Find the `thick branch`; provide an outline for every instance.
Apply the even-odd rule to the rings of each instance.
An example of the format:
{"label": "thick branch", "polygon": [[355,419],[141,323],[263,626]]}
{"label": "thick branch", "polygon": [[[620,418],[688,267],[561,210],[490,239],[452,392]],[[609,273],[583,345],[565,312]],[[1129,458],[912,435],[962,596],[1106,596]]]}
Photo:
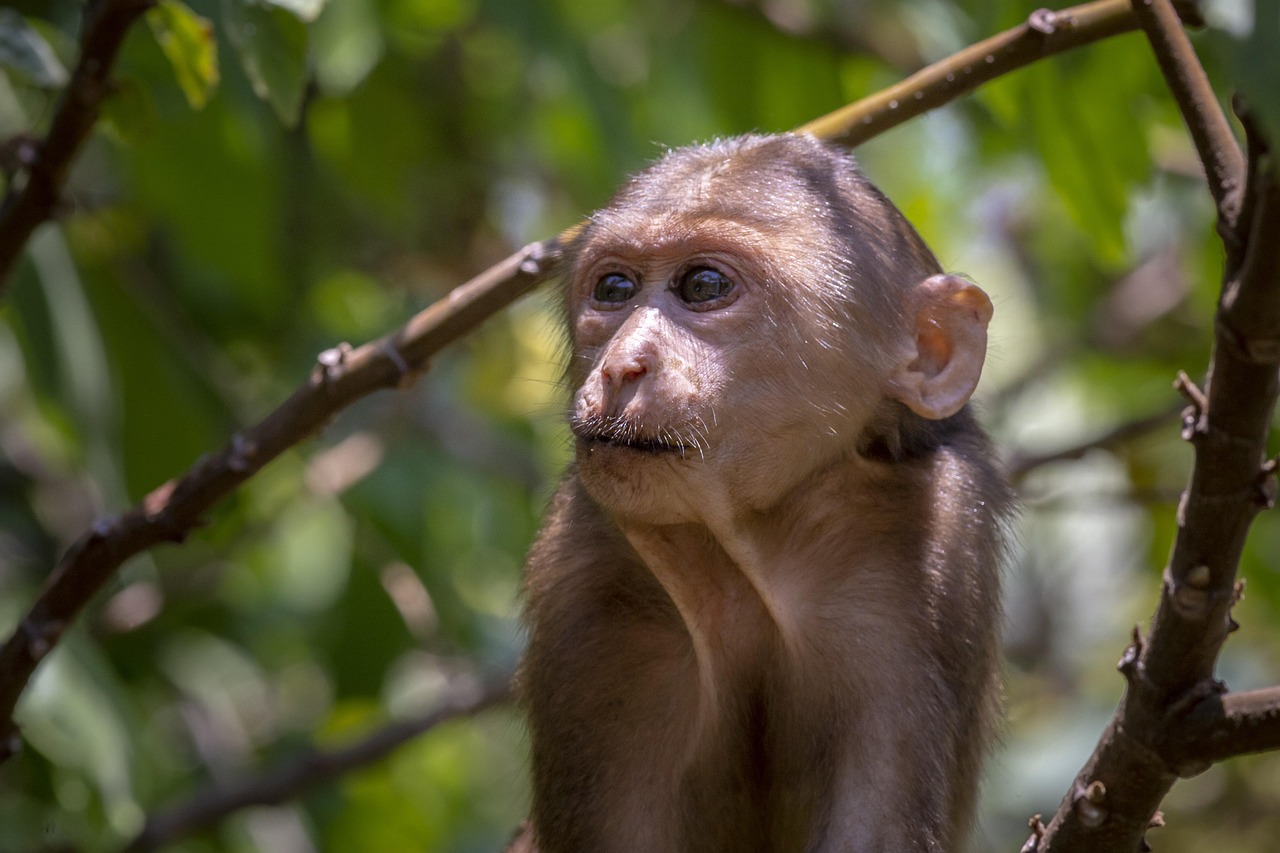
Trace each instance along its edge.
{"label": "thick branch", "polygon": [[19,190],[11,188],[0,205],[0,294],[4,290],[19,256],[35,228],[54,215],[72,163],[97,121],[101,104],[111,91],[110,74],[124,39],[131,26],[152,4],[153,0],[105,0],[87,5],[87,18],[81,41],[79,62],[57,108],[49,132],[35,149],[33,160],[25,171],[25,182]]}
{"label": "thick branch", "polygon": [[[1184,434],[1195,447],[1195,464],[1179,513],[1179,528],[1147,644],[1137,637],[1120,664],[1129,686],[1116,716],[1035,848],[1041,851],[1089,850],[1104,853],[1137,850],[1146,826],[1176,778],[1202,771],[1205,763],[1183,749],[1192,710],[1215,699],[1223,687],[1212,679],[1216,660],[1233,623],[1229,613],[1237,597],[1236,572],[1247,531],[1256,513],[1275,498],[1274,466],[1265,463],[1266,441],[1280,378],[1280,244],[1273,239],[1280,230],[1280,190],[1260,140],[1251,138],[1251,168],[1246,195],[1254,209],[1242,211],[1236,222],[1250,224],[1249,232],[1232,235],[1243,251],[1229,255],[1216,322],[1214,349],[1204,393],[1182,381],[1191,405],[1184,419]],[[1250,722],[1262,743],[1275,735],[1275,722]]]}
{"label": "thick branch", "polygon": [[180,478],[157,488],[137,506],[117,517],[101,519],[75,543],[51,575],[37,601],[0,651],[0,760],[9,756],[20,746],[12,717],[15,704],[39,661],[46,656],[83,607],[127,558],[164,541],[180,541],[201,522],[205,513],[271,460],[318,430],[343,408],[376,390],[399,386],[425,367],[429,358],[546,278],[560,253],[555,240],[529,246],[452,292],[410,320],[401,330],[353,350],[344,346],[323,353],[309,380],[260,423],[236,435],[222,451],[201,460]]}
{"label": "thick branch", "polygon": [[[1220,219],[1219,232],[1229,242],[1239,211],[1246,168],[1243,155],[1203,68],[1169,0],[1131,0],[1135,15],[1148,38],[1167,83],[1179,107],[1204,167],[1210,192],[1216,203]],[[1227,249],[1231,253],[1240,247],[1228,244]]]}
{"label": "thick branch", "polygon": [[468,678],[456,683],[440,707],[420,717],[390,724],[355,743],[332,751],[311,753],[239,783],[211,788],[197,794],[181,805],[149,817],[143,830],[126,849],[130,851],[154,850],[209,828],[233,812],[248,807],[279,804],[355,769],[374,763],[408,741],[447,721],[475,714],[511,698],[510,679],[504,678],[484,685]]}

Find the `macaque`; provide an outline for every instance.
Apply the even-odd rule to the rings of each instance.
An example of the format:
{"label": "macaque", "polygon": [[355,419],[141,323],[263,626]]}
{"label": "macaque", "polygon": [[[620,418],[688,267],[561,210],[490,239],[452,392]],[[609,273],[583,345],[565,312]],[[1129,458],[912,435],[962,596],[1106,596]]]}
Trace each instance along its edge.
{"label": "macaque", "polygon": [[565,273],[575,460],[557,491],[527,563],[528,649],[519,679],[531,731],[533,778],[531,825],[515,848],[550,853],[707,853],[961,850],[970,828],[982,761],[998,712],[999,567],[1008,497],[988,442],[966,404],[982,372],[991,302],[978,287],[943,271],[923,240],[846,154],[807,135],[749,136],[674,151],[630,181],[569,245]]}

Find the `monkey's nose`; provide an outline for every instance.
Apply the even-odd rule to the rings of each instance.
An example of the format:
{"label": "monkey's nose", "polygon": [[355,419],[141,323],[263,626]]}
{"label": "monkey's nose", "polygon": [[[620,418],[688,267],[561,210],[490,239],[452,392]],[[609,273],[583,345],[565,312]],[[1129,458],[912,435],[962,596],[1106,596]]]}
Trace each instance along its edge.
{"label": "monkey's nose", "polygon": [[601,414],[610,417],[620,416],[637,397],[644,384],[641,380],[657,370],[656,360],[642,349],[623,347],[608,353],[598,368]]}
{"label": "monkey's nose", "polygon": [[652,366],[652,359],[646,356],[627,353],[614,353],[607,357],[601,367],[601,372],[609,391],[616,394],[639,380],[649,372]]}

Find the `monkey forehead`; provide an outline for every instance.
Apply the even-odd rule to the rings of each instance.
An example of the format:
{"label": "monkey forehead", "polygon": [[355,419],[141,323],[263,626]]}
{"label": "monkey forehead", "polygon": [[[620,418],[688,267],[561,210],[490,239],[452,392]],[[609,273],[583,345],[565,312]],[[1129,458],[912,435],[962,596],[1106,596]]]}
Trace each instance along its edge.
{"label": "monkey forehead", "polygon": [[787,227],[770,217],[763,217],[747,211],[703,210],[668,210],[653,212],[615,209],[603,211],[595,216],[577,254],[579,269],[583,268],[606,256],[637,262],[669,260],[676,261],[695,255],[725,254],[759,262],[787,249],[793,242],[809,253],[821,252],[822,241],[815,238],[814,231]]}
{"label": "monkey forehead", "polygon": [[675,149],[627,182],[610,207],[649,211],[726,212],[732,208],[781,225],[802,215],[808,222],[830,218],[837,207],[845,215],[849,205],[877,207],[882,200],[849,153],[808,135],[783,134],[775,135],[747,135]]}

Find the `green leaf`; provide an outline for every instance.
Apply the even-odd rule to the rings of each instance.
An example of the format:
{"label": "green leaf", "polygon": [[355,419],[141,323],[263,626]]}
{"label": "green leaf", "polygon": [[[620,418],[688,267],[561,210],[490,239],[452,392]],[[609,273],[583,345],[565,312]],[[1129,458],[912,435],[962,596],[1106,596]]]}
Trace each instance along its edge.
{"label": "green leaf", "polygon": [[163,52],[173,67],[179,85],[192,108],[201,109],[220,83],[215,39],[211,22],[199,16],[178,0],[162,0],[159,4],[147,12],[147,20]]}
{"label": "green leaf", "polygon": [[60,88],[69,81],[69,74],[45,39],[19,14],[11,8],[0,8],[0,67],[6,67],[19,72],[37,86],[44,88]]}
{"label": "green leaf", "polygon": [[291,127],[297,123],[308,80],[308,33],[306,25],[295,13],[278,5],[263,5],[251,0],[223,0],[224,17],[231,43],[238,53],[241,65],[259,97],[269,102],[282,122]]}

